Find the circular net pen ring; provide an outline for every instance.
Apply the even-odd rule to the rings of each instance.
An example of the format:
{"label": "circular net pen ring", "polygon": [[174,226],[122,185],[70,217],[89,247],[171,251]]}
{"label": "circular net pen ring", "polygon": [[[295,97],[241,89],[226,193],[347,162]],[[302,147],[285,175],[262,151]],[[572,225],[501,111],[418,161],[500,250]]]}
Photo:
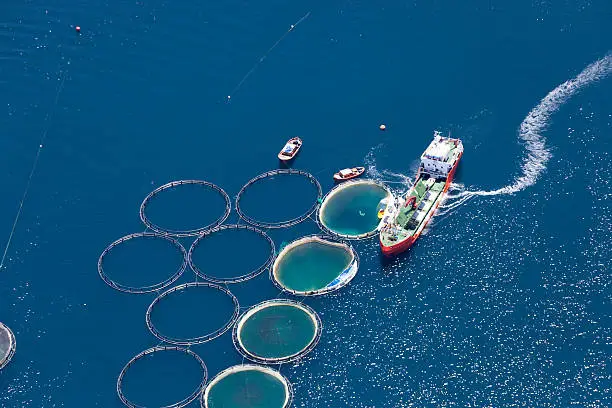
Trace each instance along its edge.
{"label": "circular net pen ring", "polygon": [[[239,316],[240,310],[238,299],[227,289],[221,286],[205,282],[192,282],[173,287],[155,298],[148,308],[145,317],[147,327],[153,335],[161,341],[174,345],[185,346],[190,346],[207,342],[220,336],[226,332],[237,320]],[[192,287],[208,287],[222,292],[229,296],[234,306],[233,314],[229,320],[220,328],[210,333],[201,336],[189,338],[179,338],[167,336],[161,333],[152,322],[151,315],[153,308],[165,297],[175,292],[190,288]]]}
{"label": "circular net pen ring", "polygon": [[[234,224],[232,225],[220,225],[200,235],[193,243],[188,251],[187,260],[189,265],[193,272],[204,280],[220,284],[240,283],[251,279],[262,273],[265,269],[269,268],[274,261],[275,255],[275,246],[273,240],[264,232],[258,229],[248,225],[240,225]],[[261,265],[249,273],[237,277],[223,278],[211,276],[206,274],[197,266],[193,260],[193,253],[201,242],[210,235],[218,231],[229,230],[229,229],[246,230],[252,231],[261,236],[266,240],[270,247],[270,254],[267,260]]]}
{"label": "circular net pen ring", "polygon": [[4,358],[0,360],[0,370],[7,366],[13,357],[16,351],[16,339],[13,333],[9,327],[0,322],[0,330],[4,330],[8,335],[9,345],[8,351]]}
{"label": "circular net pen ring", "polygon": [[[231,201],[229,196],[223,189],[212,183],[201,180],[180,180],[165,184],[157,188],[148,194],[143,201],[139,211],[140,217],[145,226],[153,231],[161,234],[165,234],[177,237],[183,237],[196,236],[223,223],[228,217],[231,211]],[[165,190],[183,185],[198,185],[208,187],[216,191],[222,196],[225,201],[225,209],[223,214],[213,222],[206,226],[189,230],[174,230],[162,227],[152,222],[146,215],[146,208],[149,203],[156,195]]]}
{"label": "circular net pen ring", "polygon": [[287,396],[285,404],[280,408],[287,408],[291,407],[294,399],[294,390],[292,384],[278,371],[265,366],[250,364],[241,364],[227,368],[215,375],[202,391],[199,398],[200,404],[200,408],[215,408],[208,405],[207,398],[209,390],[217,381],[234,372],[245,369],[251,369],[263,371],[264,373],[271,374],[282,382]]}
{"label": "circular net pen ring", "polygon": [[[148,293],[160,290],[169,286],[181,277],[187,266],[187,252],[181,243],[168,235],[156,233],[144,232],[142,233],[136,233],[125,236],[111,243],[101,254],[98,261],[98,272],[101,278],[106,284],[115,289],[122,292],[136,294]],[[176,247],[181,252],[183,260],[181,264],[175,272],[169,277],[163,281],[152,285],[139,287],[124,285],[109,278],[104,271],[103,264],[104,257],[115,247],[131,239],[140,238],[160,238],[166,240]]]}
{"label": "circular net pen ring", "polygon": [[[262,228],[272,229],[289,227],[300,223],[307,219],[316,211],[322,196],[322,189],[318,180],[310,173],[301,170],[285,169],[279,169],[263,173],[248,181],[241,189],[236,197],[236,211],[241,219],[250,224],[257,227]],[[246,189],[250,186],[259,181],[268,177],[271,177],[280,174],[301,175],[307,177],[317,190],[317,198],[315,202],[306,212],[299,216],[288,220],[276,222],[268,222],[257,220],[246,215],[240,207],[240,200]]]}
{"label": "circular net pen ring", "polygon": [[[245,311],[234,326],[232,333],[232,339],[234,346],[241,356],[253,362],[261,364],[283,364],[300,360],[307,354],[311,352],[318,344],[320,340],[322,332],[322,322],[319,315],[310,307],[302,303],[287,299],[277,299],[275,300],[268,300],[255,305]],[[301,350],[297,353],[283,358],[266,358],[257,356],[250,353],[242,346],[239,338],[238,327],[240,322],[247,314],[255,309],[263,310],[268,304],[274,305],[285,304],[298,307],[304,309],[310,317],[314,317],[316,326],[315,334],[312,340],[307,347]]]}
{"label": "circular net pen ring", "polygon": [[[350,250],[353,256],[353,259],[347,268],[339,275],[346,275],[348,278],[335,285],[315,290],[305,292],[290,289],[283,286],[281,284],[274,275],[274,264],[269,270],[269,277],[273,284],[282,292],[295,296],[305,297],[306,296],[315,296],[324,295],[338,290],[348,285],[356,275],[359,268],[360,262],[359,254],[350,243],[334,236],[319,234],[314,234],[299,238],[292,242],[312,238],[316,238],[329,241],[340,244],[346,245]],[[277,260],[282,251],[282,249],[277,256]]]}
{"label": "circular net pen ring", "polygon": [[349,180],[335,186],[325,195],[321,201],[321,205],[317,209],[315,220],[322,232],[337,238],[349,240],[362,240],[370,238],[379,234],[379,227],[371,231],[361,234],[356,235],[342,234],[329,229],[321,220],[321,210],[327,198],[334,193],[341,189],[343,189],[353,184],[361,184],[369,182],[381,187],[387,192],[387,196],[392,196],[391,190],[386,186],[381,183],[368,179],[361,179],[359,180]]}
{"label": "circular net pen ring", "polygon": [[203,360],[195,353],[188,349],[172,346],[157,346],[143,351],[131,359],[124,367],[121,371],[117,381],[117,394],[122,403],[126,406],[132,408],[145,408],[141,405],[138,405],[127,399],[123,392],[123,380],[126,372],[135,362],[154,353],[164,351],[178,351],[186,354],[194,358],[201,367],[203,376],[202,380],[198,386],[189,396],[178,402],[162,407],[163,408],[182,408],[188,405],[196,399],[197,399],[199,394],[201,394],[206,384],[208,376],[208,370]]}

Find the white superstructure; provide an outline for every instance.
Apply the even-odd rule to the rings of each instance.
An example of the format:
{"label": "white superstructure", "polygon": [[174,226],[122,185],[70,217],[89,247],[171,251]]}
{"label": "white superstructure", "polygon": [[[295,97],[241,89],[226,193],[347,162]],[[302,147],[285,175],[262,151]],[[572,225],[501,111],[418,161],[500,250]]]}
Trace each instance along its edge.
{"label": "white superstructure", "polygon": [[463,147],[461,141],[457,139],[452,139],[442,136],[439,131],[434,133],[434,138],[421,157],[420,170],[429,174],[447,176],[452,169],[457,159],[463,151]]}

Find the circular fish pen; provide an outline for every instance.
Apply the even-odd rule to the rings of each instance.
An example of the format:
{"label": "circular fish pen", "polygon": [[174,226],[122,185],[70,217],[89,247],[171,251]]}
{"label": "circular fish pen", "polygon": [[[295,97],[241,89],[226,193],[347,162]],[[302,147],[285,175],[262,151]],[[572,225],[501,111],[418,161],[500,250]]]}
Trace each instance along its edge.
{"label": "circular fish pen", "polygon": [[[136,233],[125,236],[111,243],[101,254],[98,261],[98,272],[103,281],[111,287],[119,291],[136,294],[146,293],[160,290],[166,288],[180,278],[187,266],[187,253],[184,247],[175,239],[169,236],[161,234],[143,232],[145,233]],[[160,282],[143,286],[134,286],[120,283],[116,280],[110,278],[104,269],[104,260],[114,249],[129,241],[138,239],[157,240],[171,245],[178,250],[182,258],[182,262],[172,275]]]}
{"label": "circular fish pen", "polygon": [[[216,283],[225,283],[223,284],[244,282],[257,276],[270,266],[274,260],[275,254],[275,245],[271,238],[264,232],[256,228],[246,225],[221,225],[206,232],[198,237],[193,243],[189,250],[187,258],[191,269],[199,276],[203,279]],[[194,256],[197,249],[207,238],[210,240],[223,231],[246,232],[259,237],[270,250],[269,254],[263,262],[250,272],[237,275],[227,276],[214,276],[210,272],[206,273],[197,266],[194,260]],[[235,242],[230,242],[217,249],[215,256],[228,259],[222,252],[228,249],[235,253]],[[206,261],[210,261],[209,257]]]}
{"label": "circular fish pen", "polygon": [[277,257],[270,272],[271,279],[278,288],[294,295],[306,296],[323,295],[337,290],[348,284],[356,275],[359,265],[359,258],[357,253],[350,244],[327,236],[311,235],[296,240],[284,247]]}
{"label": "circular fish pen", "polygon": [[[143,223],[150,229],[158,233],[171,235],[177,237],[197,236],[223,223],[227,218],[231,211],[231,200],[225,191],[216,185],[207,181],[197,180],[180,180],[165,184],[157,188],[147,195],[140,206],[140,217]],[[161,226],[151,221],[147,214],[147,207],[149,207],[153,199],[163,192],[172,190],[184,186],[195,186],[207,188],[217,193],[223,198],[225,207],[223,214],[207,225],[201,227],[190,229],[172,229]]]}
{"label": "circular fish pen", "polygon": [[[238,300],[228,289],[211,283],[199,282],[193,282],[176,286],[168,290],[155,298],[148,308],[145,317],[147,327],[155,337],[162,341],[175,345],[188,346],[204,343],[214,339],[225,333],[237,320],[240,312],[240,308]],[[213,291],[229,299],[233,305],[233,311],[230,318],[220,327],[206,334],[202,335],[187,337],[176,337],[167,335],[162,333],[153,322],[152,315],[155,308],[162,300],[171,298],[173,294],[176,296],[190,289],[204,289]]]}
{"label": "circular fish pen", "polygon": [[294,301],[278,299],[265,301],[252,307],[243,314],[234,327],[232,339],[238,352],[248,359],[256,363],[273,364],[280,364],[294,361],[301,358],[315,348],[321,338],[322,324],[317,313],[309,307]]}
{"label": "circular fish pen", "polygon": [[[305,171],[289,169],[281,169],[279,170],[273,170],[259,175],[247,182],[240,190],[236,198],[236,211],[242,220],[254,226],[262,228],[282,228],[292,226],[302,222],[311,216],[316,210],[322,195],[322,190],[319,182],[313,175]],[[313,204],[309,207],[300,215],[281,220],[274,220],[266,221],[247,215],[244,211],[241,202],[246,192],[250,187],[260,184],[267,179],[271,179],[278,176],[284,177],[291,176],[300,176],[305,177],[316,190],[316,197],[313,201]],[[276,210],[286,207],[284,205],[278,205],[276,201],[282,198],[294,198],[292,194],[287,193],[280,188],[269,190],[270,195],[276,195],[268,198]]]}
{"label": "circular fish pen", "polygon": [[186,406],[193,402],[203,390],[207,380],[208,375],[207,368],[203,360],[191,350],[179,347],[171,346],[161,346],[148,349],[140,353],[131,359],[124,367],[121,371],[117,381],[117,394],[122,403],[128,407],[133,408],[139,408],[145,406],[150,406],[149,404],[137,403],[129,399],[124,392],[124,384],[126,373],[131,368],[139,362],[145,362],[145,360],[150,360],[154,357],[162,353],[172,352],[179,353],[188,356],[196,362],[200,370],[202,379],[194,390],[186,397],[179,401],[164,405],[163,408],[181,408]]}
{"label": "circular fish pen", "polygon": [[9,327],[0,322],[0,370],[4,368],[11,360],[15,353],[16,349],[16,341],[15,337],[13,333]]}
{"label": "circular fish pen", "polygon": [[392,196],[391,191],[383,184],[373,180],[364,179],[345,182],[336,186],[326,194],[318,210],[317,218],[320,228],[325,232],[334,236],[346,239],[364,239],[377,235],[380,222],[379,217],[382,201]]}
{"label": "circular fish pen", "polygon": [[290,406],[293,400],[293,390],[291,384],[280,372],[264,366],[246,364],[234,366],[224,370],[214,377],[206,387],[205,391],[201,395],[200,404],[202,408],[232,407],[251,408],[286,408]]}

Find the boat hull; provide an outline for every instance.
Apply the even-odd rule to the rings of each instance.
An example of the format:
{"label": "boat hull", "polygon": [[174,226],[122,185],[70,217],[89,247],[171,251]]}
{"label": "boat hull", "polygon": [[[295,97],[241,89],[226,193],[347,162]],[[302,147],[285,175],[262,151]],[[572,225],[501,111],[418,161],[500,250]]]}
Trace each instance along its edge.
{"label": "boat hull", "polygon": [[302,146],[302,141],[300,138],[296,137],[289,140],[287,143],[291,143],[295,146],[295,150],[289,155],[285,155],[282,150],[278,154],[277,156],[280,162],[288,162],[294,159],[300,150]]}
{"label": "boat hull", "polygon": [[335,173],[333,177],[335,181],[344,181],[349,180],[360,177],[365,171],[365,167],[357,167],[357,172],[344,177],[340,174],[340,172]]}
{"label": "boat hull", "polygon": [[288,162],[294,159],[299,151],[300,150],[299,146],[291,156],[286,156],[279,153],[277,157],[278,157],[279,161],[284,162]]}
{"label": "boat hull", "polygon": [[443,200],[454,178],[457,167],[464,152],[461,152],[458,157],[446,180],[442,193],[427,215],[418,231],[414,234],[395,244],[390,246],[383,243],[379,237],[379,242],[383,255],[390,257],[395,256],[411,248],[416,241],[418,239],[437,209],[439,205]]}

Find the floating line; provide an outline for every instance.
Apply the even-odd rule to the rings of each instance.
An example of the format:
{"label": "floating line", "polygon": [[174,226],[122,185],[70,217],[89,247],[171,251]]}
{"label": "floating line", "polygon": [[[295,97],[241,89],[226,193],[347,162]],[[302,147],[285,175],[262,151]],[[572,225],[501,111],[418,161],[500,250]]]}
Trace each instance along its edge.
{"label": "floating line", "polygon": [[56,94],[54,103],[45,118],[45,127],[43,131],[30,173],[16,214],[0,263],[0,270],[4,265],[4,263],[22,211],[24,203],[27,197],[31,183],[37,168],[42,149],[46,140],[50,126],[52,120],[59,100],[60,95],[64,87],[66,76],[66,71],[64,71],[62,79]]}
{"label": "floating line", "polygon": [[126,372],[135,362],[152,354],[157,352],[168,351],[176,351],[184,353],[194,358],[201,367],[203,376],[202,380],[194,392],[179,402],[164,406],[163,408],[182,408],[188,405],[195,400],[204,388],[208,377],[208,373],[207,368],[203,360],[194,352],[188,349],[172,346],[159,346],[157,347],[149,348],[131,359],[122,369],[118,378],[116,387],[118,396],[122,403],[131,408],[142,408],[142,406],[134,403],[127,399],[123,392],[123,380]]}
{"label": "floating line", "polygon": [[231,100],[231,97],[241,88],[244,83],[250,76],[267,57],[285,38],[289,33],[293,31],[296,27],[310,16],[311,12],[309,11],[303,16],[295,23],[290,26],[289,30],[284,33],[268,50],[264,55],[260,57],[256,63],[253,66],[244,76],[234,88],[231,92],[227,97],[227,101]]}
{"label": "floating line", "polygon": [[[190,267],[195,274],[205,280],[216,283],[225,284],[244,282],[253,278],[259,275],[273,263],[275,256],[275,245],[271,238],[264,232],[258,229],[248,225],[236,225],[221,225],[206,232],[198,237],[193,243],[189,250],[187,258]],[[222,278],[213,276],[205,273],[197,266],[193,260],[193,253],[202,241],[209,236],[217,232],[230,229],[237,230],[246,230],[254,232],[264,238],[270,247],[270,255],[264,263],[249,273],[236,277]]]}
{"label": "floating line", "polygon": [[[164,289],[179,279],[185,270],[187,265],[187,252],[180,242],[167,235],[147,232],[136,233],[125,236],[111,243],[101,254],[98,261],[98,272],[103,281],[111,287],[119,291],[135,294],[139,294],[152,292]],[[109,278],[106,274],[103,267],[103,262],[105,257],[112,249],[121,244],[132,239],[138,238],[159,238],[168,241],[180,251],[183,259],[181,264],[175,272],[169,277],[163,281],[149,286],[135,287],[121,284]]]}

